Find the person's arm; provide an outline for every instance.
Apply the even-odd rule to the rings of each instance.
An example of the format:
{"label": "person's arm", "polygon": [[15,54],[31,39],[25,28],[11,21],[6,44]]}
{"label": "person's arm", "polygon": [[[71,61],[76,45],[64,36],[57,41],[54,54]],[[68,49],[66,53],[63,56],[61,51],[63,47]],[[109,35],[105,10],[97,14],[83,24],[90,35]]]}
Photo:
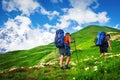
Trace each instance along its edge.
{"label": "person's arm", "polygon": [[75,40],[71,40],[70,38],[69,42],[71,43],[75,42]]}
{"label": "person's arm", "polygon": [[112,50],[112,49],[109,39],[108,42],[108,47],[109,45],[111,52]]}
{"label": "person's arm", "polygon": [[74,40],[72,40],[70,36],[69,39],[69,43],[72,43],[76,41]]}

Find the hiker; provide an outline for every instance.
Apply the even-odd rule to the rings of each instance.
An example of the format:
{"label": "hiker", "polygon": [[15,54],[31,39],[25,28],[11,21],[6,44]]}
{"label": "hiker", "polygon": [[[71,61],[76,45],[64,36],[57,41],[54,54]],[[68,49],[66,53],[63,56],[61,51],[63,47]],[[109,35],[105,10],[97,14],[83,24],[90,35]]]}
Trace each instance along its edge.
{"label": "hiker", "polygon": [[100,53],[101,53],[100,57],[104,57],[106,55],[104,54],[108,52],[108,47],[110,47],[110,51],[112,51],[112,48],[110,42],[110,34],[106,34],[105,37],[105,42],[104,40],[103,45],[100,45]]}
{"label": "hiker", "polygon": [[[75,41],[71,39],[70,34],[71,33],[66,33],[65,37],[64,35],[64,31],[61,29],[60,29],[56,31],[55,41],[55,45],[59,50],[60,56],[60,60],[59,64],[61,69],[62,69],[66,68],[64,69],[70,69],[70,67],[68,65],[70,61],[71,56],[70,51],[70,43],[74,42]],[[66,60],[65,66],[63,67],[64,55],[66,54],[67,57]]]}
{"label": "hiker", "polygon": [[72,40],[71,37],[70,33],[66,33],[64,38],[65,48],[64,49],[66,50],[61,51],[61,48],[59,48],[60,54],[60,65],[61,69],[64,68],[63,66],[64,54],[65,52],[67,56],[65,66],[65,69],[70,69],[70,67],[68,65],[70,61],[71,57],[70,48],[70,43],[76,42],[74,41],[76,40]]}
{"label": "hiker", "polygon": [[105,53],[106,53],[108,52],[108,48],[109,46],[111,51],[112,49],[110,43],[110,34],[106,34],[103,30],[102,32],[98,32],[97,37],[95,40],[96,47],[97,46],[99,46],[101,55],[100,56],[100,57],[104,57]]}

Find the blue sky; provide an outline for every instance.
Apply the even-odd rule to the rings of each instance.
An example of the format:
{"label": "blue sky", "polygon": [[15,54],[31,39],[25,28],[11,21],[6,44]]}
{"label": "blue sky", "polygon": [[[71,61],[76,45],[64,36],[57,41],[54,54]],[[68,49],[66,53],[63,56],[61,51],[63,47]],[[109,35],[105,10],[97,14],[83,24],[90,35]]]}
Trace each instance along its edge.
{"label": "blue sky", "polygon": [[[23,16],[28,17],[31,21],[32,27],[38,27],[38,25],[44,28],[44,25],[47,24],[50,26],[54,26],[57,28],[61,26],[63,26],[62,28],[65,29],[67,32],[68,27],[70,29],[71,27],[71,30],[68,30],[69,31],[73,32],[74,31],[81,29],[81,28],[90,24],[93,24],[102,25],[114,27],[117,25],[118,30],[120,27],[120,23],[119,16],[120,12],[119,9],[120,5],[120,1],[118,0],[23,0],[23,2],[20,1],[22,0],[15,1],[17,0],[1,0],[0,3],[0,23],[0,27],[5,27],[5,25],[4,25],[8,20],[9,19],[15,19],[16,16]],[[85,17],[84,16],[87,15],[87,11],[88,12],[92,13],[89,16],[94,15],[91,17],[93,20],[88,21],[84,19]],[[80,17],[81,18],[78,19],[72,17],[68,19],[64,19],[64,22],[62,18],[66,16],[67,17],[72,16]],[[99,18],[94,16],[98,16],[99,12],[103,18],[104,19],[98,20],[94,20],[95,17],[96,18],[100,19]],[[26,1],[30,1],[28,4],[24,4],[25,2]],[[30,11],[29,8],[30,10],[29,6],[31,6],[34,5]],[[76,10],[76,13],[72,13],[71,11],[75,11]],[[67,11],[63,11],[63,9],[69,10]],[[62,25],[66,24],[66,28],[65,26]],[[24,5],[28,6],[26,7],[24,7]],[[82,13],[78,14],[80,13],[78,12],[84,12]],[[68,24],[66,21],[66,20],[69,22]],[[75,8],[79,8],[79,9],[75,9]],[[81,11],[77,11],[77,10],[81,9],[79,10]],[[83,4],[84,6],[84,7],[82,6]],[[82,17],[79,16],[83,16],[84,17]],[[30,4],[32,5],[27,5]],[[73,8],[74,10],[71,9]],[[85,15],[82,14],[84,14],[85,12]],[[78,21],[81,20],[83,21]],[[103,15],[102,13],[103,11]],[[88,16],[87,17],[88,18],[89,18]],[[12,5],[14,6],[11,6]],[[44,9],[41,9],[42,8]],[[85,8],[87,9],[84,9]]]}
{"label": "blue sky", "polygon": [[110,19],[108,23],[108,24],[105,25],[113,27],[116,25],[119,25],[118,28],[120,29],[120,19],[119,18],[120,10],[119,6],[120,8],[120,1],[118,0],[108,0],[110,1],[106,0],[99,0],[98,3],[99,3],[99,7],[98,7],[97,11],[106,11],[107,12],[107,16],[111,18]]}
{"label": "blue sky", "polygon": [[[81,29],[89,25],[97,25],[113,27],[113,28],[120,29],[120,20],[119,16],[120,12],[120,1],[118,0],[0,0],[0,35],[11,28],[13,29],[14,33],[15,35],[15,33],[20,36],[20,38],[24,39],[24,36],[22,36],[27,34],[27,38],[22,47],[22,44],[18,49],[20,48],[23,49],[30,46],[34,47],[40,45],[46,44],[52,42],[53,42],[54,38],[55,32],[58,28],[64,29],[65,32],[69,32],[72,33]],[[14,37],[12,36],[11,39],[15,39],[11,41],[13,41],[15,46],[17,47],[19,43],[19,38],[18,40]],[[2,42],[3,43],[4,43],[0,48],[4,46],[6,46],[6,42]],[[13,35],[13,33],[9,33],[8,35],[10,36]],[[34,45],[29,45],[28,44],[30,43],[34,43]],[[49,36],[49,40],[46,41],[45,39],[48,39]],[[8,50],[14,50],[14,48],[10,49]],[[8,49],[11,46],[7,46]],[[0,41],[4,40],[2,39],[0,39]],[[38,39],[38,35],[40,36]],[[27,45],[29,46],[24,46],[25,45]],[[13,44],[11,45],[12,47],[13,45]]]}

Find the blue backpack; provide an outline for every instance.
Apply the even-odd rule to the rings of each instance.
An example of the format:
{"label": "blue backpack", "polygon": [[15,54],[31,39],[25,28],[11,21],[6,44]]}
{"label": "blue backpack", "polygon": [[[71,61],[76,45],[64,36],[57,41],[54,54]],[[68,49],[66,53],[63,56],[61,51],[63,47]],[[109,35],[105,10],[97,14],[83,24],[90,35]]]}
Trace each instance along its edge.
{"label": "blue backpack", "polygon": [[96,46],[99,46],[103,45],[105,40],[106,34],[103,30],[102,32],[98,32],[95,42]]}
{"label": "blue backpack", "polygon": [[56,31],[55,40],[54,42],[56,47],[59,48],[64,47],[64,31],[61,29],[60,29]]}

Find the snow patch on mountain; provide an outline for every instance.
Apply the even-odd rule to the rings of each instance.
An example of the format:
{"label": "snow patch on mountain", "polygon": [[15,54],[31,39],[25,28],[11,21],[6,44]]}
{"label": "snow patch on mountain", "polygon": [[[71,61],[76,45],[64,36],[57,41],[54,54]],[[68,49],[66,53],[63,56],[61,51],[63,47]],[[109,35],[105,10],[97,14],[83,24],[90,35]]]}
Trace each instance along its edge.
{"label": "snow patch on mountain", "polygon": [[18,16],[14,19],[10,19],[4,24],[5,26],[5,28],[2,28],[0,31],[0,53],[8,52],[9,51],[18,50],[29,49],[37,46],[49,44],[51,42],[53,42],[54,34],[53,32],[49,32],[41,28],[37,28],[33,29],[30,28],[31,24],[31,20],[28,18],[24,16]]}

